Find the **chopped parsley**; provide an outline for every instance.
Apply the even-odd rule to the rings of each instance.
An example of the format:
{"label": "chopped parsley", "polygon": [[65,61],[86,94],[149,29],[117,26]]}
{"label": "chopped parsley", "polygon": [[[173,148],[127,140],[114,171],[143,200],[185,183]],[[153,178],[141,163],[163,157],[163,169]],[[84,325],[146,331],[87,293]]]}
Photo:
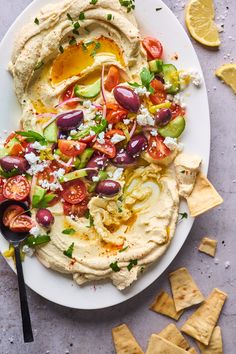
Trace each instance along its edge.
{"label": "chopped parsley", "polygon": [[110,21],[112,20],[112,14],[107,14],[107,20]]}
{"label": "chopped parsley", "polygon": [[154,78],[154,74],[150,72],[147,68],[143,68],[140,74],[141,81],[143,86],[146,87],[149,92],[154,93],[154,89],[151,87],[151,83]]}
{"label": "chopped parsley", "polygon": [[32,207],[35,208],[46,208],[48,207],[50,202],[56,197],[56,194],[51,193],[47,194],[46,191],[47,193],[46,189],[43,195],[36,195],[38,194],[33,195],[32,202]]}
{"label": "chopped parsley", "polygon": [[45,62],[42,61],[38,62],[34,68],[34,71],[38,70],[45,64],[43,63]]}
{"label": "chopped parsley", "polygon": [[97,50],[101,48],[101,43],[97,42],[96,41],[94,49],[91,54],[92,58],[93,57],[97,54]]}
{"label": "chopped parsley", "polygon": [[183,219],[187,219],[188,217],[188,213],[186,212],[182,213],[179,213],[180,217],[181,218],[177,221],[179,222],[183,220]]}
{"label": "chopped parsley", "polygon": [[79,20],[81,20],[81,21],[85,19],[85,13],[84,12],[80,12],[79,16]]}
{"label": "chopped parsley", "polygon": [[91,0],[90,3],[90,4],[95,5],[97,4],[98,0]]}
{"label": "chopped parsley", "polygon": [[72,258],[72,256],[74,249],[74,243],[72,243],[67,250],[62,253],[69,258]]}
{"label": "chopped parsley", "polygon": [[159,11],[163,9],[160,7],[155,9],[157,10],[155,11]]}
{"label": "chopped parsley", "polygon": [[68,235],[72,235],[76,233],[76,230],[72,229],[74,228],[69,228],[64,230],[63,229],[62,233]]}
{"label": "chopped parsley", "polygon": [[25,141],[26,140],[28,142],[33,142],[37,141],[41,143],[41,145],[46,145],[47,141],[46,141],[45,137],[38,133],[31,130],[27,131],[17,131],[16,133],[21,136],[26,137]]}
{"label": "chopped parsley", "polygon": [[36,246],[49,242],[51,239],[49,235],[43,235],[41,236],[36,236],[38,237],[33,236],[29,236],[26,240],[25,245],[29,246],[30,247]]}
{"label": "chopped parsley", "polygon": [[135,9],[135,0],[119,0],[121,5],[122,6],[127,8],[127,12],[129,13],[130,11]]}
{"label": "chopped parsley", "polygon": [[80,26],[79,22],[75,22],[73,26],[75,28],[73,29],[77,29],[76,30],[80,28]]}
{"label": "chopped parsley", "polygon": [[115,272],[119,272],[121,270],[119,266],[118,267],[118,262],[117,261],[115,262],[110,264],[110,268]]}
{"label": "chopped parsley", "polygon": [[137,258],[136,260],[130,260],[130,262],[128,266],[127,267],[128,271],[131,271],[132,268],[138,264]]}
{"label": "chopped parsley", "polygon": [[143,273],[145,269],[145,267],[141,267],[140,272]]}
{"label": "chopped parsley", "polygon": [[69,41],[69,45],[76,45],[77,43],[75,37],[72,37]]}
{"label": "chopped parsley", "polygon": [[64,49],[62,45],[61,46],[60,44],[59,49],[62,54],[64,51]]}
{"label": "chopped parsley", "polygon": [[124,248],[120,250],[119,249],[119,253],[121,253],[125,251],[130,247],[128,246]]}
{"label": "chopped parsley", "polygon": [[83,41],[82,45],[82,49],[85,51],[87,51],[87,46]]}
{"label": "chopped parsley", "polygon": [[73,22],[73,20],[70,14],[68,12],[67,15],[68,20],[71,20],[69,21]]}
{"label": "chopped parsley", "polygon": [[123,211],[122,207],[118,207],[118,212],[120,213],[124,212]]}
{"label": "chopped parsley", "polygon": [[35,24],[38,25],[39,25],[39,21],[37,17],[36,17],[34,21]]}
{"label": "chopped parsley", "polygon": [[85,216],[89,221],[89,227],[88,225],[89,228],[94,226],[94,220],[92,216],[89,211],[88,209],[86,213],[85,212]]}
{"label": "chopped parsley", "polygon": [[8,179],[9,178],[13,177],[19,174],[19,170],[17,168],[13,168],[12,170],[7,172],[3,170],[0,170],[0,176],[1,176]]}

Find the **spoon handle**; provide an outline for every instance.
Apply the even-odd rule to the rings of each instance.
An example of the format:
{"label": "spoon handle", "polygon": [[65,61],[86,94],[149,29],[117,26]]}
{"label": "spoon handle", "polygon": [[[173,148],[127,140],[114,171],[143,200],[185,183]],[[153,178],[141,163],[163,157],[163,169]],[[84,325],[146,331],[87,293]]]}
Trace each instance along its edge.
{"label": "spoon handle", "polygon": [[34,341],[31,324],[30,315],[28,305],[26,290],[23,272],[20,254],[20,249],[19,245],[14,245],[15,255],[17,273],[18,279],[18,283],[20,299],[21,311],[22,319],[24,342],[32,342]]}

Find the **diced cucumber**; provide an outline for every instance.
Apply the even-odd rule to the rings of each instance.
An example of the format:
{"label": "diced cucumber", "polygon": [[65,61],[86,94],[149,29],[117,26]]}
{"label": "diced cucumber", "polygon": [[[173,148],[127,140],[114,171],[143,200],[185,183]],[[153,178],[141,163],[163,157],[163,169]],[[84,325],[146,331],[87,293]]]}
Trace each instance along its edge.
{"label": "diced cucumber", "polygon": [[0,149],[0,158],[2,158],[8,155],[8,153],[7,149],[3,147],[3,148]]}
{"label": "diced cucumber", "polygon": [[108,175],[106,171],[100,171],[99,170],[98,175],[100,181],[105,180],[107,179]]}
{"label": "diced cucumber", "polygon": [[59,149],[56,149],[54,152],[54,154],[58,155],[62,161],[67,162],[70,160],[70,157],[67,156],[62,153],[61,152]]}
{"label": "diced cucumber", "polygon": [[83,178],[83,177],[87,176],[87,172],[83,170],[76,170],[78,171],[74,171],[70,173],[66,174],[63,176],[59,178],[59,182],[63,183],[64,182],[68,182],[79,178]]}
{"label": "diced cucumber", "polygon": [[100,79],[93,83],[94,84],[84,86],[82,85],[76,85],[74,91],[75,96],[79,97],[91,99],[89,98],[95,98],[100,93],[101,89],[101,79]]}
{"label": "diced cucumber", "polygon": [[80,163],[78,168],[80,169],[85,168],[88,162],[92,156],[94,152],[94,149],[90,148],[87,148],[80,156]]}
{"label": "diced cucumber", "polygon": [[163,64],[163,77],[165,81],[165,84],[171,86],[167,89],[167,93],[172,94],[176,94],[180,89],[180,83],[179,76],[178,72],[176,68],[173,64]]}
{"label": "diced cucumber", "polygon": [[186,124],[185,119],[183,116],[179,116],[169,122],[166,126],[162,127],[159,128],[158,131],[161,136],[166,137],[177,138],[183,133]]}
{"label": "diced cucumber", "polygon": [[56,143],[58,140],[58,128],[56,122],[52,122],[50,125],[45,128],[43,134],[46,139],[49,143]]}
{"label": "diced cucumber", "polygon": [[162,72],[163,68],[163,61],[159,59],[155,60],[153,60],[149,62],[149,67],[150,71],[154,73],[158,73]]}
{"label": "diced cucumber", "polygon": [[32,200],[32,204],[33,208],[37,206],[44,197],[46,193],[46,190],[41,187],[36,185],[34,190]]}

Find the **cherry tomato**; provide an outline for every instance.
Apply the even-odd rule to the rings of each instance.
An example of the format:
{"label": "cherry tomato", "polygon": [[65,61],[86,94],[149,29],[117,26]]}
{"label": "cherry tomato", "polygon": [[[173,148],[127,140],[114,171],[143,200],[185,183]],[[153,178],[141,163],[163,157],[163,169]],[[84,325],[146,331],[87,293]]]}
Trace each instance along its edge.
{"label": "cherry tomato", "polygon": [[122,130],[118,129],[113,129],[109,131],[105,134],[105,138],[110,139],[116,134],[120,135],[125,136],[124,132]]}
{"label": "cherry tomato", "polygon": [[68,216],[72,215],[78,217],[83,217],[88,209],[88,200],[86,197],[82,202],[78,204],[73,204],[75,205],[66,202],[64,203],[63,204],[64,214]]}
{"label": "cherry tomato", "polygon": [[53,183],[55,180],[55,176],[54,178],[53,172],[55,171],[52,167],[48,166],[49,167],[45,167],[45,169],[37,174],[37,181],[40,186],[42,182],[45,181],[50,182],[48,183]]}
{"label": "cherry tomato", "polygon": [[29,232],[35,224],[34,223],[30,216],[21,214],[17,216],[13,219],[12,220],[9,227],[11,231],[16,232]]}
{"label": "cherry tomato", "polygon": [[11,222],[16,216],[25,212],[24,208],[18,205],[11,205],[4,211],[3,218],[3,224],[7,227],[9,227]]}
{"label": "cherry tomato", "polygon": [[80,142],[88,144],[88,143],[92,142],[96,135],[96,134],[92,135],[89,135],[81,139],[80,138]]}
{"label": "cherry tomato", "polygon": [[100,142],[95,142],[95,145],[94,143],[93,148],[105,154],[110,158],[114,158],[116,155],[116,149],[115,145],[109,141],[111,140],[105,139],[105,143],[104,144],[98,143]]}
{"label": "cherry tomato", "polygon": [[79,179],[76,180],[64,183],[63,185],[62,198],[67,202],[71,204],[77,204],[81,202],[85,199],[87,194],[86,187],[84,183],[84,182]]}
{"label": "cherry tomato", "polygon": [[6,199],[3,194],[4,179],[5,178],[0,177],[0,202],[4,201]]}
{"label": "cherry tomato", "polygon": [[119,70],[116,66],[112,65],[109,70],[108,73],[104,86],[106,90],[110,92],[119,84],[120,80],[120,75]]}
{"label": "cherry tomato", "polygon": [[85,150],[87,145],[85,143],[81,142],[74,141],[70,140],[58,140],[58,147],[61,152],[65,155],[71,157],[75,157],[79,155]]}
{"label": "cherry tomato", "polygon": [[28,181],[24,176],[19,175],[9,178],[3,187],[3,194],[5,198],[13,200],[20,201],[26,199],[30,192],[30,185]]}
{"label": "cherry tomato", "polygon": [[[61,97],[60,101],[63,102],[70,99],[75,97],[74,94],[74,84],[72,85],[70,85],[64,92],[61,96]],[[76,108],[78,104],[77,102],[70,102],[65,105],[71,108]]]}
{"label": "cherry tomato", "polygon": [[171,154],[171,150],[164,144],[164,138],[159,136],[153,137],[152,136],[149,138],[148,147],[148,152],[153,159],[157,160],[162,159],[170,155]]}
{"label": "cherry tomato", "polygon": [[154,105],[157,105],[161,103],[165,102],[167,95],[165,91],[165,89],[163,83],[159,80],[155,79],[151,82],[151,86],[154,90],[154,93],[149,96],[149,97],[151,101]]}
{"label": "cherry tomato", "polygon": [[118,123],[122,120],[127,117],[128,113],[128,111],[120,107],[118,104],[114,103],[107,103],[106,108],[107,106],[107,114],[106,118],[109,124],[114,124]]}
{"label": "cherry tomato", "polygon": [[162,45],[160,41],[152,37],[145,37],[142,42],[143,46],[147,53],[148,59],[149,60],[159,59],[161,58],[163,53],[163,49]]}
{"label": "cherry tomato", "polygon": [[174,103],[173,102],[170,108],[170,109],[172,113],[172,119],[176,118],[178,116],[184,116],[186,112],[184,111],[186,110],[179,105]]}

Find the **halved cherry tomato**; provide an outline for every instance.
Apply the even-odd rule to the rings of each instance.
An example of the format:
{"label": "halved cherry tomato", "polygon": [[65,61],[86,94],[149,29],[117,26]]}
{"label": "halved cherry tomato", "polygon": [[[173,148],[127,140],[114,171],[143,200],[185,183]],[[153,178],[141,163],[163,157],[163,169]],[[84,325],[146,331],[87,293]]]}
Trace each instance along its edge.
{"label": "halved cherry tomato", "polygon": [[108,73],[106,80],[104,85],[106,90],[110,92],[119,84],[120,80],[120,75],[119,70],[116,66],[112,65],[109,70]]}
{"label": "halved cherry tomato", "polygon": [[71,204],[77,204],[81,202],[86,198],[87,192],[84,182],[79,179],[76,180],[64,183],[63,185],[62,198],[67,202]]}
{"label": "halved cherry tomato", "polygon": [[122,130],[118,129],[113,129],[109,131],[105,134],[105,138],[110,139],[116,134],[120,135],[125,136],[124,132]]}
{"label": "halved cherry tomato", "polygon": [[79,155],[85,150],[87,145],[85,143],[81,142],[74,141],[70,140],[58,140],[58,147],[61,152],[65,155],[71,157],[75,157]]}
{"label": "halved cherry tomato", "polygon": [[170,108],[170,109],[172,113],[172,119],[176,118],[178,116],[184,116],[186,112],[184,111],[186,110],[179,105],[174,103],[173,102]]}
{"label": "halved cherry tomato", "polygon": [[49,166],[45,167],[43,171],[42,171],[37,174],[37,181],[40,186],[42,182],[45,181],[50,182],[48,183],[53,183],[55,180],[55,176],[53,174],[54,170],[55,171],[52,167]]}
{"label": "halved cherry tomato", "polygon": [[64,214],[68,216],[72,215],[78,217],[83,217],[88,209],[88,200],[87,198],[82,201],[82,202],[78,204],[73,204],[75,205],[66,202],[64,203],[63,204]]}
{"label": "halved cherry tomato", "polygon": [[96,135],[96,134],[92,135],[89,135],[79,140],[80,142],[88,144],[89,143],[93,141]]}
{"label": "halved cherry tomato", "polygon": [[148,60],[160,59],[162,56],[163,52],[163,48],[161,42],[155,38],[149,36],[144,38],[142,43],[145,50],[146,50],[148,58]]}
{"label": "halved cherry tomato", "polygon": [[21,214],[23,215],[16,216],[13,220],[12,218],[12,220],[9,227],[11,231],[16,232],[29,232],[35,224],[31,218],[30,216]]}
{"label": "halved cherry tomato", "polygon": [[105,143],[103,144],[100,143],[96,141],[94,145],[93,144],[93,148],[105,154],[110,158],[114,158],[116,155],[116,149],[115,145],[110,141],[111,140],[105,139]]}
{"label": "halved cherry tomato", "polygon": [[151,86],[154,90],[154,93],[149,96],[149,97],[151,101],[154,105],[157,105],[161,103],[165,102],[167,95],[165,91],[165,89],[163,83],[159,80],[155,79],[151,81]]}
{"label": "halved cherry tomato", "polygon": [[107,103],[106,105],[107,109],[107,113],[106,118],[109,124],[115,124],[119,122],[128,116],[128,111],[120,107],[118,104],[114,103]]}
{"label": "halved cherry tomato", "polygon": [[3,224],[7,227],[9,227],[11,222],[16,216],[25,212],[24,208],[18,205],[11,205],[4,211],[3,218]]}
{"label": "halved cherry tomato", "polygon": [[19,175],[9,178],[3,187],[3,194],[5,198],[13,200],[20,201],[26,199],[30,192],[30,185],[28,181],[24,176]]}
{"label": "halved cherry tomato", "polygon": [[[75,97],[74,94],[74,84],[72,85],[70,85],[64,92],[61,96],[61,97],[60,101],[62,102]],[[77,102],[70,102],[65,105],[71,108],[76,108],[78,104]]]}
{"label": "halved cherry tomato", "polygon": [[6,199],[3,194],[4,179],[5,178],[0,177],[0,202],[4,201]]}
{"label": "halved cherry tomato", "polygon": [[148,147],[148,152],[153,159],[157,160],[162,159],[170,155],[171,154],[171,150],[164,144],[164,138],[160,136],[151,137],[149,138]]}

